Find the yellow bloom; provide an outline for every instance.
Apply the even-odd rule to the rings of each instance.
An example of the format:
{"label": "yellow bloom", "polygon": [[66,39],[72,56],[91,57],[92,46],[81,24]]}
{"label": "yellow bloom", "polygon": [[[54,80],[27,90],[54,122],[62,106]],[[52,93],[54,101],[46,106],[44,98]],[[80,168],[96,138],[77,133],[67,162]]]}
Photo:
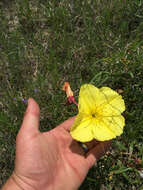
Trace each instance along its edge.
{"label": "yellow bloom", "polygon": [[79,97],[79,102],[78,106],[79,112],[70,131],[71,136],[78,141],[83,142],[88,142],[94,139],[101,141],[104,141],[109,140],[121,135],[123,131],[123,128],[125,124],[125,120],[123,116],[121,114],[125,109],[125,105],[121,95],[120,95],[115,91],[107,87],[103,87],[99,89],[94,86],[90,84],[86,84],[81,87]]}
{"label": "yellow bloom", "polygon": [[109,180],[112,180],[113,178],[113,176],[111,174],[109,177]]}

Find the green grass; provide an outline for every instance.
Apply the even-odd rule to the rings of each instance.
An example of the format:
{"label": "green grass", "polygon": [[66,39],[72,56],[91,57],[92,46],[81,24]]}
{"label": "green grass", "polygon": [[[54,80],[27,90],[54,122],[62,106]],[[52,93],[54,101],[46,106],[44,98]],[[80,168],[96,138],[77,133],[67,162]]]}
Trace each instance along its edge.
{"label": "green grass", "polygon": [[113,141],[112,151],[98,162],[97,166],[92,168],[84,182],[80,188],[82,190],[102,190],[143,189],[143,184],[138,171],[143,168],[143,100],[143,0],[128,0],[124,1],[116,0],[97,0],[93,1],[89,0],[78,1],[56,0],[51,1],[45,0],[10,0],[1,0],[0,5],[0,109],[0,185],[5,182],[12,171],[14,166],[15,144],[15,139],[21,123],[26,106],[22,98],[34,97],[41,107],[41,118],[40,127],[41,131],[45,131],[50,130],[69,117],[75,115],[77,112],[74,105],[66,106],[65,94],[61,90],[64,81],[69,81],[77,99],[80,86],[85,83],[91,83],[98,87],[104,86],[108,86],[115,90],[121,89],[123,98],[125,99],[126,107],[124,114],[126,121],[124,135]]}

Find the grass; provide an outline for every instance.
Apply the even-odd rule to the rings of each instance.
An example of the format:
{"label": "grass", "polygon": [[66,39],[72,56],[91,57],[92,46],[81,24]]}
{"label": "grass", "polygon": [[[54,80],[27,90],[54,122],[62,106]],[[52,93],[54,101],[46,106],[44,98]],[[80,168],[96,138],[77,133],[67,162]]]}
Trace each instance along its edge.
{"label": "grass", "polygon": [[1,0],[0,5],[0,79],[1,83],[0,88],[0,171],[0,186],[4,183],[12,171],[14,166],[15,144],[15,139],[21,123],[26,106],[26,103],[22,100],[32,96],[38,102],[41,108],[41,118],[40,127],[41,131],[45,131],[50,130],[69,117],[77,113],[74,106],[66,106],[65,99],[65,94],[61,90],[64,81],[69,81],[77,99],[80,86],[85,83],[91,83],[98,87],[104,86],[108,86],[120,92],[125,100],[126,104],[126,110],[124,114],[126,121],[126,127],[123,135],[114,141],[111,151],[98,162],[97,166],[92,168],[84,182],[80,188],[82,190],[102,190],[143,189],[143,184],[139,172],[143,167],[143,114],[142,110],[143,106],[143,15],[143,2],[140,0],[127,0],[123,2],[119,0],[73,1],[57,0],[50,1],[46,0],[22,0]]}

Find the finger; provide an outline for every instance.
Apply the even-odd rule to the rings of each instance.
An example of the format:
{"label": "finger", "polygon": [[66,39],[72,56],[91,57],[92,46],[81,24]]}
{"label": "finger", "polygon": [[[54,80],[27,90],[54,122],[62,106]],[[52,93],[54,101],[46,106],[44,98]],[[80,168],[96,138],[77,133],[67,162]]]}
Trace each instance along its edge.
{"label": "finger", "polygon": [[90,150],[98,144],[101,142],[99,141],[98,141],[94,139],[95,140],[93,140],[89,142],[83,143],[87,146],[88,150]]}
{"label": "finger", "polygon": [[98,144],[93,148],[86,154],[86,159],[89,165],[89,168],[93,166],[106,152],[110,147],[111,145],[111,141],[103,141],[105,142],[101,142]]}
{"label": "finger", "polygon": [[74,117],[72,117],[65,121],[61,124],[56,127],[61,128],[62,128],[68,131],[70,131],[70,129],[76,117],[75,115]]}
{"label": "finger", "polygon": [[40,114],[40,110],[39,106],[35,101],[34,99],[30,98],[28,101],[28,106],[25,113],[23,121],[21,127],[20,132],[24,134],[23,135],[25,134],[31,136],[32,134],[32,136],[37,134],[39,131],[39,124]]}

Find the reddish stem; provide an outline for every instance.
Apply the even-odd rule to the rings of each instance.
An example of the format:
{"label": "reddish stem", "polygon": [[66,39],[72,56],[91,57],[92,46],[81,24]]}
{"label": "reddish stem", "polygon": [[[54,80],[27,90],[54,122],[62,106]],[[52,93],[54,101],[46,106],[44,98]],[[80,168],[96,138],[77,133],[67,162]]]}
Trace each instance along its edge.
{"label": "reddish stem", "polygon": [[78,108],[78,105],[73,96],[69,96],[68,99],[69,102],[72,103],[74,103]]}

